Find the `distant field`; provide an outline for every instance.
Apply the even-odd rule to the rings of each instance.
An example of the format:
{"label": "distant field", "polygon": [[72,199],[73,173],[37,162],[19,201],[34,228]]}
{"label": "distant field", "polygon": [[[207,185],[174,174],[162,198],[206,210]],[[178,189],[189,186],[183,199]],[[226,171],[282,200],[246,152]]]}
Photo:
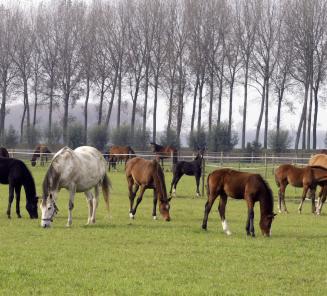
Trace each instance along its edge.
{"label": "distant field", "polygon": [[[272,238],[262,238],[258,224],[260,207],[256,206],[255,217],[256,239],[245,236],[246,204],[242,201],[229,200],[227,206],[227,218],[233,235],[229,237],[223,233],[217,211],[218,202],[213,208],[209,218],[207,233],[201,229],[205,197],[195,198],[195,185],[193,177],[183,177],[177,189],[177,197],[171,201],[171,222],[153,221],[151,216],[152,202],[152,192],[147,192],[138,210],[135,220],[131,221],[128,216],[129,205],[126,182],[122,167],[118,171],[109,173],[113,186],[112,190],[110,219],[107,217],[102,196],[97,215],[97,225],[85,226],[87,219],[87,206],[84,195],[78,194],[75,200],[75,208],[73,212],[73,226],[66,229],[68,194],[64,189],[61,193],[58,202],[59,212],[51,229],[40,229],[40,220],[36,221],[30,220],[25,209],[25,195],[22,196],[22,219],[17,219],[13,205],[12,212],[12,219],[8,220],[5,214],[7,205],[8,188],[4,185],[0,185],[0,295],[327,295],[326,259],[327,215],[317,217],[310,214],[310,203],[306,202],[301,216],[297,212],[298,200],[301,193],[300,189],[288,188],[287,195],[293,199],[286,201],[291,214],[278,215],[273,223]],[[41,195],[41,185],[46,169],[38,167],[31,169],[37,184],[37,190]],[[267,178],[272,187],[276,200],[277,190],[270,168]],[[171,180],[171,174],[166,172],[167,188]],[[264,167],[258,171],[264,175],[265,171]],[[207,167],[208,172],[215,167]]]}

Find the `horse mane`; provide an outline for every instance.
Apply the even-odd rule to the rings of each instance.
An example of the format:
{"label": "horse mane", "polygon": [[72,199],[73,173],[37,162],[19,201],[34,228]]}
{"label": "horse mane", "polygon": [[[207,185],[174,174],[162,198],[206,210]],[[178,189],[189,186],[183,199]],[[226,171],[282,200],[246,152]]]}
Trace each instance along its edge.
{"label": "horse mane", "polygon": [[271,213],[273,213],[274,201],[273,194],[272,190],[266,180],[260,175],[258,175],[260,181],[261,181],[265,188],[267,192],[268,196],[269,208],[271,209]]}
{"label": "horse mane", "polygon": [[[130,154],[135,155],[135,151],[129,146],[128,145],[129,153]],[[132,157],[132,156],[131,155],[131,157]]]}
{"label": "horse mane", "polygon": [[34,179],[30,171],[24,163],[25,162],[20,161],[24,172],[24,178],[22,182],[26,194],[26,198],[28,201],[32,201],[32,199],[35,199],[36,195],[36,188]]}
{"label": "horse mane", "polygon": [[[165,181],[164,174],[162,169],[157,160],[153,160],[154,166],[154,179],[155,185],[157,190],[160,189],[161,197],[161,201],[163,201],[167,200],[167,193]],[[159,194],[159,191],[158,192]]]}
{"label": "horse mane", "polygon": [[161,149],[164,147],[160,145],[153,142],[149,143],[154,146],[155,151],[159,150],[157,149]]}

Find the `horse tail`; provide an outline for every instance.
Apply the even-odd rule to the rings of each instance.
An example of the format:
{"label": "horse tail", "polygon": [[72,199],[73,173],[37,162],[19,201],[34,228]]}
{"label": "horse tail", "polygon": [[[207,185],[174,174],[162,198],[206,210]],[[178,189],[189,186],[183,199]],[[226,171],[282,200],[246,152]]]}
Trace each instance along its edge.
{"label": "horse tail", "polygon": [[210,172],[207,178],[206,189],[207,195],[209,198],[210,193],[209,180],[209,179],[211,175],[211,174]]}
{"label": "horse tail", "polygon": [[104,200],[106,204],[106,208],[109,213],[109,204],[110,190],[111,184],[110,180],[107,175],[106,173],[102,181],[102,190],[104,198]]}
{"label": "horse tail", "polygon": [[161,197],[167,197],[167,195],[165,183],[164,174],[161,167],[155,158],[152,162],[153,162],[154,167],[153,180],[154,178],[155,188],[159,191],[160,189],[160,193],[164,196]]}
{"label": "horse tail", "polygon": [[178,157],[177,150],[174,150],[173,153],[173,163],[175,166],[178,160]]}

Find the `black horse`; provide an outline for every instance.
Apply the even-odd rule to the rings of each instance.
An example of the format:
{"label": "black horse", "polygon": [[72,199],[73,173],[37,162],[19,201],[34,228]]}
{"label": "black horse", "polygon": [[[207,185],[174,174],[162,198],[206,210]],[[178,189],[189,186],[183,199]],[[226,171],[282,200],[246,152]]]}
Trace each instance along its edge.
{"label": "black horse", "polygon": [[184,174],[190,176],[195,176],[197,189],[196,188],[196,192],[197,196],[200,196],[199,187],[200,180],[202,173],[202,169],[203,151],[199,151],[197,155],[194,160],[189,162],[185,161],[179,161],[174,165],[173,172],[173,178],[171,183],[170,194],[171,196],[172,192],[172,188],[174,188],[173,193],[176,194],[176,186],[180,179]]}
{"label": "black horse", "polygon": [[9,158],[9,154],[6,148],[2,147],[0,147],[0,157],[2,157]]}
{"label": "black horse", "polygon": [[7,214],[8,218],[11,218],[11,205],[13,201],[14,197],[14,190],[16,194],[16,211],[18,218],[21,218],[20,209],[20,196],[21,188],[23,185],[25,190],[26,196],[26,209],[29,214],[31,219],[38,218],[37,206],[38,200],[36,193],[35,183],[33,177],[28,169],[25,164],[21,161],[17,159],[11,158],[6,158],[0,157],[0,184],[9,184],[9,201],[8,205]]}

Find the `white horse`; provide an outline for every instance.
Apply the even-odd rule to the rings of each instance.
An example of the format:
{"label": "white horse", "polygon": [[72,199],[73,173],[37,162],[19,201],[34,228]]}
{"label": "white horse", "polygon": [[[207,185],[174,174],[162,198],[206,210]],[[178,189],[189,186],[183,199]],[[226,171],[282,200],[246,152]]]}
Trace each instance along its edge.
{"label": "white horse", "polygon": [[[96,209],[98,205],[99,187],[101,185],[108,212],[109,210],[109,195],[110,181],[106,174],[107,168],[107,163],[101,153],[96,148],[88,146],[82,146],[73,150],[68,147],[63,148],[55,154],[50,165],[43,182],[43,198],[40,206],[42,213],[41,227],[50,227],[52,221],[58,210],[56,204],[57,194],[61,188],[65,188],[70,191],[68,218],[67,226],[72,225],[72,210],[74,206],[74,197],[76,192],[84,192],[88,201],[89,211],[87,224],[95,224]],[[92,194],[91,189],[95,188],[95,195]]]}

